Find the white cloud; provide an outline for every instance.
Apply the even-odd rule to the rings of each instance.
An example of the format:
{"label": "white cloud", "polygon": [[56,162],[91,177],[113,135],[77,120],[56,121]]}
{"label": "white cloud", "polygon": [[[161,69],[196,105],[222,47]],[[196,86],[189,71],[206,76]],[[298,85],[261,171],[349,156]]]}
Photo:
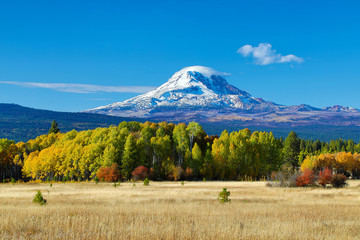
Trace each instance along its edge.
{"label": "white cloud", "polygon": [[38,88],[43,88],[55,90],[60,92],[81,93],[87,93],[106,92],[111,93],[109,92],[122,93],[144,93],[155,89],[155,87],[145,86],[106,86],[87,84],[82,84],[60,83],[43,83],[29,82],[7,81],[0,81],[0,84],[7,84],[19,86],[23,87]]}
{"label": "white cloud", "polygon": [[295,62],[300,63],[304,61],[304,59],[300,57],[298,57],[292,54],[286,55],[284,56],[278,53],[274,50],[272,49],[272,45],[268,43],[261,43],[256,47],[251,46],[253,45],[245,45],[238,49],[237,52],[238,53],[245,57],[252,56],[254,59],[256,64],[261,65],[266,65],[274,63],[280,63]]}

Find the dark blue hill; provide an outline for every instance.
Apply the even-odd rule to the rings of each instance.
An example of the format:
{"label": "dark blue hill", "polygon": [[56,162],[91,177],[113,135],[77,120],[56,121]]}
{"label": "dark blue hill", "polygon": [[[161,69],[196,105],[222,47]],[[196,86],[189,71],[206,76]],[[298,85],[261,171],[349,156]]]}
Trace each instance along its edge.
{"label": "dark blue hill", "polygon": [[[36,109],[13,104],[0,104],[0,138],[5,138],[17,141],[26,141],[43,134],[47,134],[53,120],[57,121],[62,132],[70,131],[74,129],[78,131],[85,130],[94,129],[98,127],[108,127],[111,125],[117,125],[123,121],[136,121],[145,122],[146,120],[158,122],[167,120],[171,123],[171,119],[154,120],[141,118],[142,119],[110,116],[101,114],[60,112]],[[250,121],[244,122],[238,121],[204,122],[199,121],[208,135],[220,135],[223,130],[233,131],[237,131],[244,128],[248,128],[253,131],[257,130],[262,131],[272,131],[276,137],[286,137],[290,131],[296,131],[300,137],[307,139],[318,139],[327,141],[340,138],[347,139],[352,139],[357,142],[360,142],[360,127],[354,126],[328,126],[318,125],[296,126],[289,126],[285,124],[278,127],[255,125]]]}
{"label": "dark blue hill", "polygon": [[140,121],[137,119],[132,118],[116,117],[96,114],[82,113],[60,112],[35,109],[14,104],[0,104],[0,138],[5,138],[17,141],[26,141],[43,134],[47,134],[53,120],[57,121],[62,132],[65,132],[73,130],[84,130],[93,129],[99,127],[107,127],[111,125],[117,125],[123,121]]}

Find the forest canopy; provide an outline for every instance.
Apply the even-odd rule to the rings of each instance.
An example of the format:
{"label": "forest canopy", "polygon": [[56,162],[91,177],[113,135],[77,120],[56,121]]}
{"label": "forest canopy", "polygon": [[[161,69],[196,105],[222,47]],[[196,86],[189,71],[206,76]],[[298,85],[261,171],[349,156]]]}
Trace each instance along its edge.
{"label": "forest canopy", "polygon": [[[116,179],[131,179],[140,168],[153,180],[173,180],[186,179],[191,180],[202,179],[227,180],[258,179],[266,177],[273,172],[285,167],[296,169],[306,166],[316,169],[323,165],[308,162],[311,157],[315,159],[323,158],[325,153],[333,153],[335,158],[342,162],[351,157],[342,156],[336,157],[338,152],[353,154],[360,151],[360,145],[351,140],[336,140],[329,142],[324,142],[299,139],[294,131],[284,140],[275,138],[271,132],[252,132],[248,129],[231,132],[224,130],[220,136],[208,136],[198,123],[192,122],[187,125],[183,123],[178,124],[163,122],[158,123],[148,122],[123,122],[116,126],[84,131],[72,131],[65,133],[51,131],[46,135],[42,135],[25,143],[4,139],[0,139],[0,178],[5,179],[11,178],[29,180],[33,179],[58,181],[65,180],[87,180],[94,179],[98,172],[110,171],[117,176]],[[356,154],[351,159],[352,165],[342,164],[343,170],[348,172],[357,171],[359,159]],[[341,166],[335,164],[327,167]]]}

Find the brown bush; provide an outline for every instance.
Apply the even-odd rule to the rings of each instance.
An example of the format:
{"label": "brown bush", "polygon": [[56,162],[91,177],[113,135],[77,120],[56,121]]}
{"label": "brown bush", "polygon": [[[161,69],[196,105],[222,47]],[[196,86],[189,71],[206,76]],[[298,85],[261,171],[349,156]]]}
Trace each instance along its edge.
{"label": "brown bush", "polygon": [[278,173],[276,171],[272,171],[274,172],[271,172],[270,179],[274,181],[275,180]]}
{"label": "brown bush", "polygon": [[346,184],[347,186],[346,180],[347,182],[347,177],[343,174],[334,174],[330,182],[333,187],[336,188],[341,188],[345,186]]}

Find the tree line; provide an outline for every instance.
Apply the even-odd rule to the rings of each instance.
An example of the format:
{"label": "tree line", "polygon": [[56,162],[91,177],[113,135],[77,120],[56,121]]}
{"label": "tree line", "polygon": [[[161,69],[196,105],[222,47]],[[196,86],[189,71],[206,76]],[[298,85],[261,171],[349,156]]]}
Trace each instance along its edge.
{"label": "tree line", "polygon": [[123,122],[116,126],[78,132],[74,130],[66,133],[60,133],[57,125],[54,121],[49,134],[40,136],[25,143],[4,139],[0,139],[0,178],[5,179],[11,178],[29,180],[33,179],[48,180],[87,180],[95,178],[99,169],[114,166],[122,179],[130,179],[134,170],[141,165],[149,170],[149,176],[154,180],[177,180],[185,177],[190,180],[203,179],[226,180],[257,179],[268,176],[272,172],[288,167],[298,169],[309,156],[317,156],[323,153],[348,152],[352,154],[359,151],[360,145],[355,143],[351,140],[339,140],[327,142],[300,139],[293,131],[285,140],[281,138],[275,138],[271,132],[262,132],[245,129],[229,133],[225,129],[220,136],[208,136],[198,123],[192,122],[187,125],[183,123],[176,124],[164,122],[156,123]]}

